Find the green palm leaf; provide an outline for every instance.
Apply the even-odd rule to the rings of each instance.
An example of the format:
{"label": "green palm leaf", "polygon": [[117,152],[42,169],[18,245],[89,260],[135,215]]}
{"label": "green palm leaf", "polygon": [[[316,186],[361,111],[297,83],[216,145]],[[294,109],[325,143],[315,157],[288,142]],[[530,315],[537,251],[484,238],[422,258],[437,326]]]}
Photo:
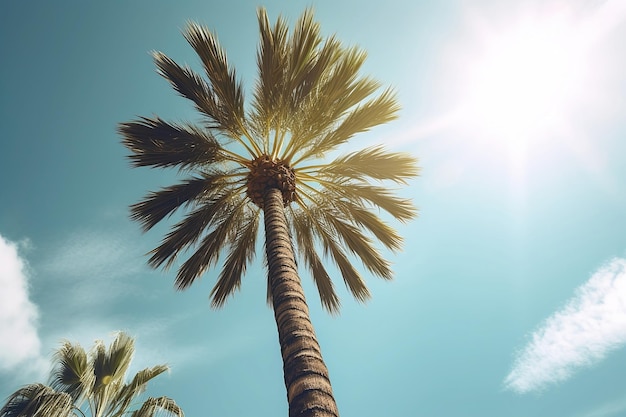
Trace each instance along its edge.
{"label": "green palm leaf", "polygon": [[406,184],[406,180],[416,176],[418,172],[415,158],[407,154],[386,152],[382,146],[374,146],[337,158],[330,163],[322,166],[319,170],[319,175],[327,175],[331,178],[355,179],[365,181],[369,178],[382,181],[389,180],[398,183]]}
{"label": "green palm leaf", "polygon": [[64,341],[60,349],[55,354],[56,367],[53,369],[51,377],[51,387],[56,390],[65,392],[70,395],[75,402],[81,402],[91,391],[95,383],[95,378],[92,365],[88,360],[87,352],[79,344],[72,344],[68,341]]}
{"label": "green palm leaf", "polygon": [[214,163],[224,158],[220,153],[221,147],[214,137],[208,132],[193,126],[186,127],[168,123],[158,118],[142,118],[138,121],[121,124],[118,129],[124,137],[124,145],[134,153],[128,157],[134,166],[167,167],[177,166],[182,169],[193,167],[198,165]]}
{"label": "green palm leaf", "polygon": [[196,202],[200,199],[209,199],[216,193],[223,189],[225,185],[225,176],[221,171],[213,174],[201,173],[199,177],[195,177],[188,179],[184,182],[179,184],[163,188],[159,191],[149,193],[142,201],[131,206],[131,219],[135,220],[141,223],[144,231],[151,229],[155,225],[181,207],[187,206]]}
{"label": "green palm leaf", "polygon": [[238,196],[221,190],[220,194],[216,193],[208,199],[198,208],[189,214],[181,221],[174,226],[172,231],[166,235],[160,246],[149,253],[153,254],[149,260],[149,264],[154,267],[160,267],[164,262],[167,268],[175,261],[178,254],[197,242],[205,231],[215,224],[219,225],[233,205],[233,200]]}
{"label": "green palm leaf", "polygon": [[209,80],[209,85],[214,97],[217,112],[213,116],[219,123],[220,128],[230,133],[234,139],[246,133],[245,127],[244,100],[241,83],[237,81],[235,72],[228,64],[225,52],[221,48],[215,35],[206,27],[190,22],[184,31],[183,35],[199,56],[204,66],[206,74]]}
{"label": "green palm leaf", "polygon": [[223,305],[228,297],[236,290],[240,288],[242,275],[244,274],[247,266],[253,259],[255,254],[256,238],[258,233],[260,213],[257,209],[254,214],[249,215],[245,221],[241,223],[241,227],[237,230],[236,235],[231,242],[229,254],[225,262],[217,282],[211,292],[212,304],[215,308]]}
{"label": "green palm leaf", "polygon": [[227,199],[222,200],[223,204],[215,204],[209,208],[216,212],[219,222],[215,222],[214,228],[211,233],[207,234],[197,249],[179,269],[176,279],[176,285],[178,289],[182,289],[186,288],[209,267],[218,261],[221,250],[236,239],[236,230],[235,225],[244,220],[247,208],[239,200],[231,201],[233,196],[227,196]]}
{"label": "green palm leaf", "polygon": [[42,384],[31,384],[20,389],[11,395],[7,400],[6,404],[0,410],[0,417],[75,417],[72,397],[68,394],[64,392],[57,392],[53,389]]}
{"label": "green palm leaf", "polygon": [[318,289],[322,305],[331,313],[338,314],[340,307],[340,301],[334,288],[334,285],[319,256],[316,249],[316,245],[309,216],[300,211],[299,213],[294,213],[292,217],[292,230],[301,253],[301,255],[304,259],[312,274],[313,279]]}
{"label": "green palm leaf", "polygon": [[143,403],[142,407],[131,414],[131,417],[156,417],[159,412],[164,412],[170,416],[184,417],[184,414],[182,410],[174,401],[166,397],[160,397],[158,398],[149,398]]}
{"label": "green palm leaf", "polygon": [[144,369],[135,374],[131,382],[123,385],[112,399],[108,408],[110,417],[120,417],[128,412],[128,409],[134,399],[145,391],[149,381],[169,370],[168,365],[158,365],[153,367]]}

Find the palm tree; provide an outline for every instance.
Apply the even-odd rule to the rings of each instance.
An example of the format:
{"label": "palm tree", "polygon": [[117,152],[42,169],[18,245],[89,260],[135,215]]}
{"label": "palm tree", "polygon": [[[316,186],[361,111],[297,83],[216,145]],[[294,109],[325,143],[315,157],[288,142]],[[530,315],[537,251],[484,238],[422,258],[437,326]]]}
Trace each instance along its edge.
{"label": "palm tree", "polygon": [[22,387],[10,396],[0,412],[0,417],[63,417],[86,416],[82,406],[86,401],[91,417],[120,417],[128,414],[132,417],[154,417],[160,412],[165,412],[168,416],[184,417],[184,413],[174,401],[167,397],[147,398],[137,410],[129,410],[138,396],[144,392],[149,381],[168,370],[167,365],[159,365],[141,370],[127,383],[125,377],[134,354],[134,339],[121,331],[107,349],[102,341],[97,341],[89,354],[79,345],[65,341],[55,355],[56,364],[51,374],[50,386],[37,383]]}
{"label": "palm tree", "polygon": [[377,145],[324,162],[320,159],[359,133],[396,118],[399,108],[393,91],[388,88],[378,93],[381,83],[358,74],[367,55],[357,47],[345,47],[333,36],[323,39],[310,9],[302,14],[291,33],[282,16],[271,26],[265,9],[258,9],[260,40],[257,59],[259,74],[249,106],[244,101],[244,89],[214,33],[204,26],[190,22],[182,33],[202,61],[205,78],[187,66],[181,66],[160,51],[152,54],[159,72],[181,96],[191,100],[203,118],[201,124],[168,122],[158,117],[136,119],[118,126],[125,146],[132,152],[129,157],[134,167],[175,167],[192,175],[182,182],[148,194],[142,201],[131,206],[131,216],[147,231],[182,207],[186,214],[150,254],[149,266],[169,268],[182,252],[189,256],[178,268],[175,284],[179,290],[187,288],[225,253],[222,269],[211,293],[212,306],[219,307],[240,287],[243,273],[254,258],[260,220],[263,215],[268,276],[268,301],[273,306],[283,361],[290,416],[339,416],[329,379],[310,319],[295,262],[296,253],[311,272],[323,306],[332,313],[338,312],[341,303],[321,257],[328,257],[336,264],[350,293],[358,300],[364,301],[371,295],[351,258],[359,258],[370,273],[388,280],[393,276],[390,266],[374,243],[376,239],[392,252],[401,249],[402,237],[373,211],[379,208],[403,223],[418,214],[410,201],[397,196],[387,185],[388,181],[403,184],[418,173],[415,159],[407,154],[389,152]]}

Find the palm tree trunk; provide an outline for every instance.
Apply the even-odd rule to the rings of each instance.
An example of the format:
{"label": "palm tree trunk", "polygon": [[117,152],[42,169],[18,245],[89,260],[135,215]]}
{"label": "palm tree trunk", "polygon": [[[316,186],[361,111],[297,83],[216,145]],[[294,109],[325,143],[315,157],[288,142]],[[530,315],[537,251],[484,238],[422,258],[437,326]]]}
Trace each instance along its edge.
{"label": "palm tree trunk", "polygon": [[269,270],[269,283],[283,361],[284,377],[287,393],[290,417],[338,417],[338,410],[333,396],[327,368],[322,358],[320,347],[314,332],[304,294],[297,271],[294,255],[283,207],[282,193],[276,187],[266,190],[264,198],[264,217],[266,240],[266,251]]}

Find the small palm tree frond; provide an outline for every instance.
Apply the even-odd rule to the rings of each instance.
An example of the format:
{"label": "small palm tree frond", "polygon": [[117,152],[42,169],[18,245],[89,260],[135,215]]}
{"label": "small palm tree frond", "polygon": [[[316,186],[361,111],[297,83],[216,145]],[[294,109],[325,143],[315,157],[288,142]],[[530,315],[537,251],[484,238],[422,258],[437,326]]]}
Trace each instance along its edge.
{"label": "small palm tree frond", "polygon": [[[134,341],[127,333],[119,332],[107,349],[103,341],[96,341],[93,347],[88,354],[78,345],[65,341],[54,356],[56,363],[51,373],[51,387],[40,384],[31,384],[20,389],[11,395],[0,411],[0,417],[86,417],[88,412],[93,417],[122,417],[131,414],[130,406],[137,397],[145,391],[148,382],[169,369],[167,365],[159,365],[139,371],[127,385],[124,380],[134,353]],[[173,400],[165,397],[155,399],[151,397],[140,409],[131,415],[152,417],[166,412],[168,416],[182,417],[183,413]],[[87,404],[84,411],[80,408],[85,400]]]}
{"label": "small palm tree frond", "polygon": [[53,370],[51,376],[51,387],[56,390],[68,393],[75,402],[81,401],[84,397],[90,393],[95,381],[94,373],[91,365],[88,360],[87,353],[80,345],[65,341],[56,353],[54,357],[57,365]]}
{"label": "small palm tree frond", "polygon": [[197,165],[214,163],[222,159],[221,147],[214,137],[208,132],[193,126],[184,126],[168,123],[158,118],[142,118],[136,121],[120,124],[119,131],[123,137],[123,144],[134,153],[129,156],[134,167],[146,166],[151,167],[172,167],[177,166],[181,169],[186,169]]}
{"label": "small palm tree frond", "polygon": [[96,341],[93,358],[93,366],[96,379],[94,390],[99,391],[105,389],[107,385],[114,383],[120,385],[123,381],[123,379],[129,367],[134,355],[134,340],[127,334],[123,332],[119,332],[107,350],[103,341]]}
{"label": "small palm tree frond", "polygon": [[171,399],[167,397],[162,397],[156,398],[150,397],[145,401],[140,409],[134,411],[131,415],[131,417],[156,417],[160,415],[164,415],[172,417],[184,417],[184,414],[181,408]]}
{"label": "small palm tree frond", "polygon": [[144,369],[135,374],[131,382],[123,385],[117,394],[112,400],[108,408],[111,412],[112,417],[115,417],[118,413],[120,416],[126,413],[131,404],[134,399],[144,392],[149,381],[161,374],[168,371],[169,367],[166,365],[158,365],[153,367]]}
{"label": "small palm tree frond", "polygon": [[416,165],[416,159],[408,154],[402,153],[394,153],[386,152],[382,146],[374,146],[340,157],[320,168],[319,174],[348,179],[355,179],[363,181],[369,178],[382,181],[387,180],[393,181],[397,183],[406,184],[407,179],[415,177],[419,172]]}
{"label": "small palm tree frond", "polygon": [[10,396],[7,400],[6,404],[0,410],[0,417],[74,417],[74,406],[72,397],[68,394],[64,392],[58,392],[51,388],[42,384],[32,384],[21,388]]}
{"label": "small palm tree frond", "polygon": [[223,306],[227,299],[232,293],[240,288],[242,275],[245,273],[247,265],[254,259],[256,244],[256,240],[259,228],[260,208],[253,215],[247,216],[248,218],[237,231],[234,239],[231,243],[229,254],[225,262],[219,277],[210,295],[212,300],[211,304],[215,309]]}
{"label": "small palm tree frond", "polygon": [[179,184],[164,188],[157,192],[150,192],[142,201],[131,206],[131,219],[140,222],[144,231],[148,231],[154,226],[166,217],[170,215],[179,208],[194,203],[199,199],[208,198],[215,192],[221,190],[224,186],[224,174],[220,172],[211,175],[203,172],[200,177],[193,177]]}

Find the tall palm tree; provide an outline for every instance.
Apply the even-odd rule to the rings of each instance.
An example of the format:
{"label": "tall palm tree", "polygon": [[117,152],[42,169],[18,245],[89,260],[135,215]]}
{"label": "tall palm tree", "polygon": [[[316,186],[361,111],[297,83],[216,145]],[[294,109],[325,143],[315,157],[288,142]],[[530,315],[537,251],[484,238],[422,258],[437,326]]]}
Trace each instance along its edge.
{"label": "tall palm tree", "polygon": [[80,345],[65,341],[54,356],[56,364],[52,372],[50,386],[37,383],[22,387],[10,396],[0,412],[0,417],[63,417],[86,416],[84,409],[88,410],[91,417],[120,417],[127,414],[133,417],[154,417],[164,412],[167,416],[184,417],[184,413],[174,401],[167,397],[149,397],[134,411],[129,410],[138,396],[144,392],[149,381],[168,370],[167,365],[159,365],[139,371],[130,382],[125,382],[125,377],[134,354],[134,339],[121,331],[107,349],[102,341],[97,341],[91,352],[87,353]]}
{"label": "tall palm tree", "polygon": [[324,161],[320,159],[359,133],[396,118],[399,107],[392,89],[380,90],[380,83],[359,73],[367,55],[357,47],[345,47],[333,36],[324,39],[310,9],[302,14],[291,33],[282,16],[271,26],[264,8],[258,10],[260,41],[257,58],[258,77],[249,106],[244,101],[244,89],[217,38],[207,27],[191,22],[182,33],[202,61],[205,78],[187,66],[181,66],[160,51],[153,54],[159,72],[179,94],[190,100],[203,117],[201,124],[167,122],[158,117],[136,119],[118,126],[125,146],[132,152],[129,157],[134,167],[174,167],[192,175],[178,184],[148,194],[142,201],[131,206],[131,216],[147,231],[181,207],[187,212],[151,253],[148,264],[155,268],[173,266],[180,253],[189,256],[178,268],[175,283],[178,289],[186,289],[224,254],[223,266],[211,294],[212,305],[219,308],[240,285],[242,276],[253,259],[261,217],[264,222],[266,259],[268,267],[268,301],[272,304],[279,335],[290,416],[338,416],[338,412],[296,268],[296,254],[311,272],[324,308],[336,314],[341,304],[321,257],[325,256],[335,262],[349,291],[361,302],[369,297],[368,289],[351,260],[358,257],[369,272],[385,279],[393,277],[390,265],[373,243],[377,240],[390,251],[400,250],[402,237],[373,211],[380,208],[402,223],[416,216],[416,210],[410,201],[396,196],[387,182],[403,184],[418,173],[415,159],[407,154],[389,152],[379,145]]}

